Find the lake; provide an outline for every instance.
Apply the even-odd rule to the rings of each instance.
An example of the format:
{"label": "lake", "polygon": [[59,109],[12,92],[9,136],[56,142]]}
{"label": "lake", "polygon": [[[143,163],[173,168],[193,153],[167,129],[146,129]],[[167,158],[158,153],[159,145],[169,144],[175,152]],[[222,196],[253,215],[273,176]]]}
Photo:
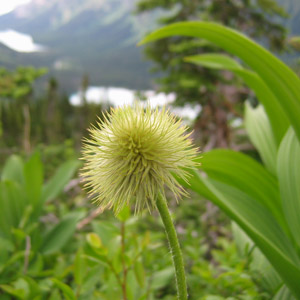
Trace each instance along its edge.
{"label": "lake", "polygon": [[44,46],[34,43],[33,38],[29,35],[10,29],[6,29],[8,30],[0,31],[0,42],[9,48],[15,51],[20,52],[27,52],[25,53],[43,51],[46,49]]}
{"label": "lake", "polygon": [[[139,99],[138,94],[142,94],[142,97],[145,103],[149,102],[152,107],[161,107],[167,105],[173,113],[184,119],[186,119],[190,121],[194,120],[201,110],[201,106],[199,105],[192,106],[187,104],[183,107],[173,107],[172,104],[175,100],[175,94],[156,93],[156,92],[150,90],[146,91],[138,92],[134,90],[124,88],[112,87],[100,87],[90,86],[86,92],[86,96],[87,102],[92,103],[100,103],[106,106],[121,106],[125,104],[131,105],[134,101]],[[82,92],[78,92],[70,95],[70,103],[73,105],[82,105]]]}

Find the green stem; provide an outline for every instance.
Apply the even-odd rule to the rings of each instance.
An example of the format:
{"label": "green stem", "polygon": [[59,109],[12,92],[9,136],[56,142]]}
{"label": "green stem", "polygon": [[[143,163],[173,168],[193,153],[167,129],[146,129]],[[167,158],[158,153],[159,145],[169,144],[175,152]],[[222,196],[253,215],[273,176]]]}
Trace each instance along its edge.
{"label": "green stem", "polygon": [[159,193],[156,204],[164,225],[170,248],[172,256],[175,269],[175,273],[178,299],[180,300],[184,300],[188,299],[187,289],[186,282],[185,273],[182,255],[180,247],[174,225],[167,205],[166,199]]}

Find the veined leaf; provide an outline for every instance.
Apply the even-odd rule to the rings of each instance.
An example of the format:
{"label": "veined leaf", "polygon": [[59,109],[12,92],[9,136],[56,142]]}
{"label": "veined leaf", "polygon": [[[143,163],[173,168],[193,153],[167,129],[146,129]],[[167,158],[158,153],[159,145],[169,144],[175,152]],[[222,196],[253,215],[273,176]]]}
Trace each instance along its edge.
{"label": "veined leaf", "polygon": [[[246,193],[254,199],[254,201],[259,203],[269,209],[280,225],[284,228],[286,232],[289,232],[288,227],[284,218],[281,207],[281,203],[277,179],[260,164],[250,157],[244,154],[230,150],[218,149],[203,153],[201,158],[199,158],[199,162],[201,162],[201,169],[205,171],[210,178],[225,183],[238,189]],[[199,184],[204,184],[200,182]]]}
{"label": "veined leaf", "polygon": [[24,182],[23,169],[24,165],[22,160],[19,156],[15,155],[11,155],[7,160],[3,168],[1,176],[1,180],[10,180],[18,182],[22,186]]}
{"label": "veined leaf", "polygon": [[224,69],[232,71],[233,73],[242,78],[245,82],[255,93],[257,97],[261,103],[264,107],[268,115],[273,130],[274,131],[270,133],[275,136],[276,145],[279,147],[281,140],[286,132],[290,124],[285,114],[281,108],[275,96],[265,83],[254,71],[248,70],[244,68],[236,61],[228,56],[221,54],[202,54],[200,55],[191,56],[184,59],[188,62],[190,62],[206,67],[216,69]]}
{"label": "veined leaf", "polygon": [[12,232],[12,228],[16,228],[19,226],[26,204],[26,200],[25,196],[20,187],[15,181],[6,181],[0,182],[0,236],[2,235],[6,237],[10,237]]}
{"label": "veined leaf", "polygon": [[211,200],[229,215],[231,219],[235,221],[247,234],[251,238],[264,254],[277,272],[293,292],[295,296],[300,297],[300,261],[298,256],[293,247],[291,242],[267,208],[253,199],[252,197],[231,186],[211,179],[200,176],[193,171],[193,182],[190,186],[193,190],[197,191],[198,183],[207,187],[213,195],[209,200]]}
{"label": "veined leaf", "polygon": [[52,279],[52,280],[55,285],[61,290],[66,300],[76,300],[76,297],[72,289],[67,285],[59,280],[55,278]]}
{"label": "veined leaf", "polygon": [[262,106],[261,105],[253,109],[246,101],[245,110],[245,126],[248,134],[249,134],[251,142],[254,144],[260,155],[266,167],[272,174],[276,175],[277,155],[277,150],[276,143],[269,120]]}
{"label": "veined leaf", "polygon": [[234,222],[232,222],[232,228],[234,239],[240,252],[243,257],[251,255],[250,269],[261,274],[262,278],[261,282],[262,286],[273,294],[283,285],[283,281],[266,258],[259,249],[255,246],[253,242],[241,228]]}
{"label": "veined leaf", "polygon": [[38,152],[36,152],[36,153],[32,155],[30,159],[25,163],[24,167],[25,189],[29,204],[31,204],[35,210],[40,208],[40,202],[41,192],[43,181],[43,166]]}
{"label": "veined leaf", "polygon": [[187,22],[176,23],[157,30],[145,37],[140,44],[144,44],[148,42],[171,36],[180,35],[203,38],[215,44],[241,59],[251,68],[255,71],[266,84],[273,93],[277,101],[292,125],[300,141],[300,80],[296,74],[288,67],[268,51],[244,35],[234,30],[216,23],[191,21]]}
{"label": "veined leaf", "polygon": [[278,153],[277,170],[282,201],[282,205],[285,216],[288,223],[291,231],[299,247],[300,247],[300,144],[296,137],[294,130],[290,128],[287,133],[282,142]]}
{"label": "veined leaf", "polygon": [[272,299],[273,300],[296,300],[296,299],[291,292],[287,287],[286,285],[283,285],[280,289]]}
{"label": "veined leaf", "polygon": [[74,233],[76,228],[76,225],[80,217],[78,213],[70,213],[70,214],[63,218],[63,220],[61,221],[56,225],[44,236],[43,243],[40,250],[43,254],[51,254],[57,251],[58,251],[67,243]]}
{"label": "veined leaf", "polygon": [[53,177],[43,186],[42,195],[42,203],[53,200],[56,197],[62,192],[64,188],[74,175],[75,171],[79,168],[79,164],[78,160],[69,160],[60,166]]}

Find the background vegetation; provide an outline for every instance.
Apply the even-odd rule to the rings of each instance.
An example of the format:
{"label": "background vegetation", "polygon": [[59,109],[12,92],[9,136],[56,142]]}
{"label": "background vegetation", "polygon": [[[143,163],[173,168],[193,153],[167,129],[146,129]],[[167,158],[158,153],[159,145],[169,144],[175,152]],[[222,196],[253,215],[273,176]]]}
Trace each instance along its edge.
{"label": "background vegetation", "polygon": [[[135,13],[155,9],[148,21],[143,13],[138,19],[129,13],[134,7],[132,1],[112,1],[105,9],[95,1],[87,1],[84,9],[78,1],[74,12],[69,1],[52,1],[43,11],[36,11],[36,15],[25,21],[17,20],[14,13],[0,17],[0,24],[17,29],[22,28],[34,36],[38,43],[55,46],[57,50],[51,57],[35,54],[15,54],[3,47],[0,80],[0,300],[118,299],[129,300],[176,299],[173,269],[162,225],[156,213],[135,217],[127,207],[116,217],[109,211],[104,212],[88,199],[79,177],[81,140],[86,134],[90,123],[94,124],[98,116],[101,120],[103,105],[88,103],[85,93],[89,84],[118,84],[130,87],[148,87],[150,75],[145,76],[148,65],[140,66],[140,48],[131,47],[146,30],[135,25],[142,19],[154,28],[153,19],[160,16],[159,24],[169,24],[175,21],[202,19],[217,21],[256,37],[261,44],[282,51],[297,72],[297,53],[288,48],[290,43],[297,49],[296,39],[292,44],[282,24],[287,24],[296,34],[299,9],[297,0],[284,7],[296,16],[291,20],[286,18],[285,12],[274,1],[239,1],[233,2],[214,0],[207,6],[205,1],[142,1],[136,4]],[[172,25],[149,36],[148,41],[168,37],[146,47],[146,53],[158,66],[160,76],[158,87],[167,92],[176,92],[177,104],[189,103],[201,103],[203,109],[194,124],[194,141],[203,149],[201,173],[192,173],[190,196],[179,203],[169,195],[169,203],[184,255],[190,299],[194,300],[245,299],[299,299],[299,190],[298,185],[300,156],[299,93],[299,77],[271,54],[235,32],[217,25],[197,23]],[[73,69],[54,71],[50,62],[66,54],[70,55]],[[82,90],[80,106],[70,106],[68,94],[63,95],[62,90],[68,91],[75,86]],[[48,21],[54,16],[60,16],[54,28]],[[60,14],[63,10],[72,11],[66,20]],[[205,151],[216,147],[231,148],[242,153],[224,149]],[[36,67],[23,67],[25,59]],[[83,76],[84,65],[89,71],[89,76]]]}

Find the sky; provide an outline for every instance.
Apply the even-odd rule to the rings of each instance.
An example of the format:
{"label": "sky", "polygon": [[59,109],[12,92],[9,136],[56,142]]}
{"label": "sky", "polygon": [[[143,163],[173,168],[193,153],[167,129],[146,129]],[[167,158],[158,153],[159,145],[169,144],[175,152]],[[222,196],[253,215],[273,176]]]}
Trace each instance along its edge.
{"label": "sky", "polygon": [[5,14],[13,10],[19,5],[21,5],[29,2],[32,0],[0,0],[0,15],[1,15]]}

